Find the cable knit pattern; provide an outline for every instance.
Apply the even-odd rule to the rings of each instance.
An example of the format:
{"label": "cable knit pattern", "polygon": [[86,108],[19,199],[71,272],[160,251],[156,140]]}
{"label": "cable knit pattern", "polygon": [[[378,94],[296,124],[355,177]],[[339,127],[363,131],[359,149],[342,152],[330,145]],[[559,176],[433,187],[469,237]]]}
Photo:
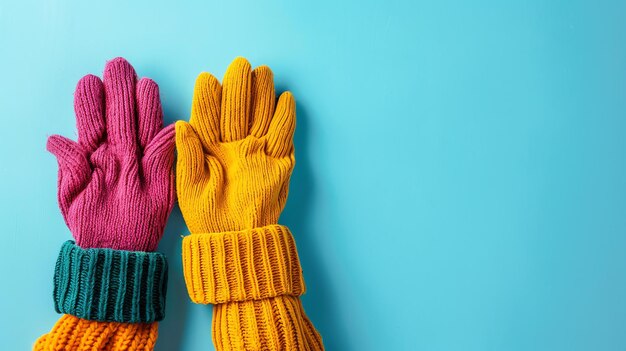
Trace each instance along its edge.
{"label": "cable knit pattern", "polygon": [[123,322],[132,323],[160,321],[164,318],[167,283],[167,262],[165,256],[159,253],[152,253],[105,249],[83,249],[75,245],[72,240],[63,244],[55,269],[54,284],[54,294],[55,308],[57,312],[70,314],[88,320]]}
{"label": "cable knit pattern", "polygon": [[295,163],[293,140],[295,128],[295,101],[291,93],[285,92],[276,100],[272,71],[265,65],[252,69],[247,60],[238,57],[230,65],[221,84],[210,73],[202,73],[196,78],[190,123],[180,121],[176,123],[177,167],[177,189],[180,207],[191,234],[183,239],[183,264],[188,292],[194,302],[215,304],[213,311],[213,340],[216,350],[323,350],[321,337],[307,317],[299,299],[305,289],[295,244],[289,229],[276,223],[286,203],[290,177]]}

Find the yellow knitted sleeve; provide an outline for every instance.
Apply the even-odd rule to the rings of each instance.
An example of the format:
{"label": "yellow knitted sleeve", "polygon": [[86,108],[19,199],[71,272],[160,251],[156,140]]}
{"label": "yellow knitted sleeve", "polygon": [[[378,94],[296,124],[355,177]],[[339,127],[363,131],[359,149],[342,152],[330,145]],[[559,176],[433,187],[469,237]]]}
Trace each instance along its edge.
{"label": "yellow knitted sleeve", "polygon": [[295,164],[293,142],[295,126],[295,102],[290,92],[284,92],[276,102],[272,71],[267,66],[261,66],[252,70],[247,60],[238,57],[230,65],[221,84],[209,73],[201,73],[196,81],[190,123],[180,121],[176,123],[177,167],[177,188],[179,204],[191,234],[183,239],[183,261],[186,284],[191,299],[196,303],[213,304],[213,340],[217,350],[323,350],[322,339],[305,314],[299,298],[305,288],[295,242],[289,229],[276,223],[285,205],[291,173]]}

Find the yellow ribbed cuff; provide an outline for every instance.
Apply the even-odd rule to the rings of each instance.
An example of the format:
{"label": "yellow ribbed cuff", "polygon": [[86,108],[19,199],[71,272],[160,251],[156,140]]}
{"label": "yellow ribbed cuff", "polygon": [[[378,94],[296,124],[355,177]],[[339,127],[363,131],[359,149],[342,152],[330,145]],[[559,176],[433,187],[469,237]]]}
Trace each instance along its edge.
{"label": "yellow ribbed cuff", "polygon": [[264,227],[232,232],[193,234],[184,238],[182,246],[183,266],[185,279],[189,295],[193,302],[204,304],[219,304],[229,302],[264,299],[284,295],[298,296],[303,294],[305,290],[304,282],[294,239],[288,228],[280,225],[270,225]]}

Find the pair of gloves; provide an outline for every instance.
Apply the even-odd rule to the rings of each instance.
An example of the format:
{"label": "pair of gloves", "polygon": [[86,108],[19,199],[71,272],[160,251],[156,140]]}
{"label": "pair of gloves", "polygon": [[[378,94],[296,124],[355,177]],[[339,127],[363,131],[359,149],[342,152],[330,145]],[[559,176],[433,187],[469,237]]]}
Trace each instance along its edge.
{"label": "pair of gloves", "polygon": [[[78,142],[56,135],[49,137],[47,149],[57,157],[59,166],[58,199],[62,214],[75,240],[63,244],[55,269],[54,298],[56,310],[63,315],[50,332],[37,340],[33,350],[153,350],[158,334],[158,322],[164,318],[167,277],[167,259],[155,251],[176,198],[191,234],[183,238],[182,253],[185,280],[190,297],[194,303],[214,304],[212,334],[216,350],[323,350],[321,338],[305,314],[299,297],[305,290],[295,242],[288,228],[276,223],[287,199],[290,176],[294,166],[295,100],[287,91],[276,101],[272,72],[266,65],[253,69],[245,59],[237,58],[229,66],[222,83],[208,73],[200,74],[196,82],[190,121],[164,127],[158,85],[146,77],[138,80],[134,69],[125,59],[117,58],[106,64],[103,80],[93,75],[84,76],[77,85],[74,104],[78,131]],[[175,148],[178,156],[174,175]]]}

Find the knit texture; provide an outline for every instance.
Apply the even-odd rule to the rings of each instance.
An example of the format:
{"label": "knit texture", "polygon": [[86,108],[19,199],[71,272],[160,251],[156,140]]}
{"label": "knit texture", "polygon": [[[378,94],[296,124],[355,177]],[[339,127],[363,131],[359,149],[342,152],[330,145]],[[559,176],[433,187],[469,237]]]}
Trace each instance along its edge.
{"label": "knit texture", "polygon": [[284,296],[241,302],[227,303],[215,305],[213,309],[213,325],[212,334],[216,349],[232,351],[247,350],[275,350],[288,351],[299,350],[316,351],[324,349],[320,335],[306,315],[299,298],[294,296]]}
{"label": "knit texture", "polygon": [[176,173],[177,189],[180,207],[187,225],[192,233],[216,233],[255,228],[276,224],[287,200],[289,181],[295,161],[293,151],[293,135],[295,128],[295,100],[290,92],[283,93],[274,109],[275,98],[272,73],[267,66],[261,66],[251,72],[249,63],[243,57],[234,61],[227,70],[222,88],[216,78],[208,73],[201,73],[196,81],[190,122],[178,121],[176,125],[176,139],[178,155]]}
{"label": "knit texture", "polygon": [[48,150],[56,156],[59,164],[58,201],[62,214],[78,245],[82,247],[154,252],[163,233],[164,227],[175,200],[174,180],[172,167],[174,159],[174,126],[162,128],[162,111],[157,84],[146,77],[138,81],[133,67],[123,58],[117,58],[107,63],[104,72],[104,82],[94,75],[87,75],[80,80],[76,88],[74,105],[77,119],[78,142],[56,135],[49,137],[47,145]]}
{"label": "knit texture", "polygon": [[290,92],[283,92],[276,103],[272,71],[267,66],[260,66],[253,70],[246,59],[236,58],[228,68],[222,84],[209,73],[201,73],[196,81],[190,123],[180,121],[176,123],[177,169],[177,190],[180,207],[191,234],[183,241],[183,258],[186,282],[191,299],[195,302],[216,304],[213,310],[213,339],[216,350],[323,350],[321,338],[306,316],[298,296],[304,292],[304,285],[293,238],[286,227],[276,225],[286,202],[290,177],[295,163],[293,141],[295,126],[295,102]]}
{"label": "knit texture", "polygon": [[298,296],[304,293],[305,288],[295,243],[291,234],[285,226],[271,225],[265,227],[235,232],[190,235],[183,239],[183,263],[184,275],[192,302],[206,304],[214,304],[237,301],[257,300],[284,295]]}
{"label": "knit texture", "polygon": [[151,253],[104,249],[83,249],[75,245],[73,241],[67,241],[62,247],[56,265],[54,279],[54,298],[56,312],[69,314],[88,320],[123,322],[132,323],[160,321],[164,318],[167,283],[167,262],[165,256],[159,253]]}
{"label": "knit texture", "polygon": [[[117,250],[152,252],[156,249],[175,199],[173,164],[174,158],[174,126],[163,127],[163,118],[157,83],[147,78],[138,79],[134,69],[124,58],[116,58],[106,63],[103,80],[93,75],[87,75],[78,82],[74,96],[78,142],[55,134],[48,139],[47,149],[56,156],[59,165],[58,180],[58,203],[64,218],[78,246],[82,248],[105,248]],[[35,346],[35,350],[152,350],[157,336],[158,323],[134,324],[85,320],[64,314],[51,332],[40,338]],[[76,306],[76,314],[86,314],[85,307]],[[128,295],[116,294],[115,303],[124,295],[124,304]],[[103,297],[91,296],[92,300],[104,301]],[[111,293],[107,305],[115,302]],[[140,315],[144,314],[139,303]],[[65,300],[59,306],[65,306]]]}
{"label": "knit texture", "polygon": [[33,351],[92,351],[96,350],[107,351],[153,351],[158,335],[158,323],[137,323],[133,324],[123,323],[90,321],[69,315],[63,315],[49,333],[39,338],[34,345]]}

